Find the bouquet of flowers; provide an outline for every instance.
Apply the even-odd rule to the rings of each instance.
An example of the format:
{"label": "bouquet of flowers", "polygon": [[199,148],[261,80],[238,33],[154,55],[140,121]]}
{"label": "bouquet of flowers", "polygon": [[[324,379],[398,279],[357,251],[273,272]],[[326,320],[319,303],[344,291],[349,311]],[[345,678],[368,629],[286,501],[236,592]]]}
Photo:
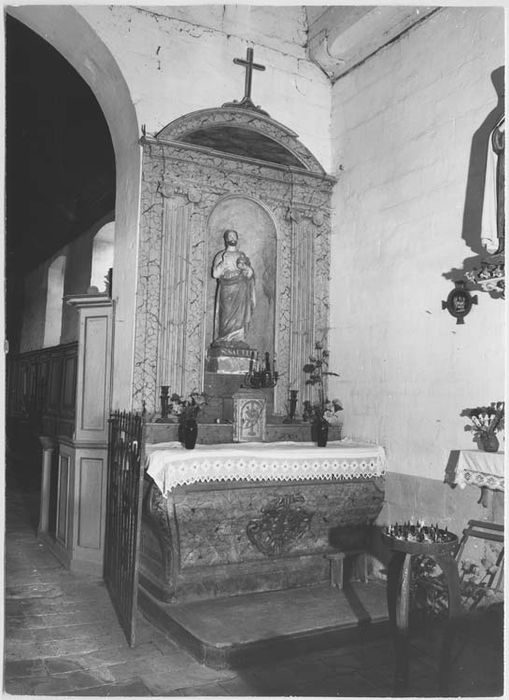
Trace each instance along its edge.
{"label": "bouquet of flowers", "polygon": [[328,369],[328,365],[329,351],[323,347],[323,343],[318,341],[315,345],[316,354],[309,358],[310,362],[303,366],[303,370],[308,376],[305,384],[317,387],[318,397],[318,401],[312,404],[309,400],[304,402],[304,420],[313,420],[318,421],[323,419],[332,425],[340,425],[340,419],[339,412],[344,409],[339,399],[330,400],[325,396],[324,381],[324,377],[329,376],[340,376],[339,374]]}
{"label": "bouquet of flowers", "polygon": [[465,409],[461,415],[470,418],[473,425],[464,428],[474,432],[476,438],[481,438],[486,435],[490,436],[495,435],[495,433],[504,429],[505,406],[505,402],[492,402],[489,407],[478,407],[471,409]]}
{"label": "bouquet of flowers", "polygon": [[181,421],[196,419],[202,407],[207,404],[208,398],[204,392],[193,391],[185,398],[176,393],[173,393],[170,398],[170,408],[172,413]]}

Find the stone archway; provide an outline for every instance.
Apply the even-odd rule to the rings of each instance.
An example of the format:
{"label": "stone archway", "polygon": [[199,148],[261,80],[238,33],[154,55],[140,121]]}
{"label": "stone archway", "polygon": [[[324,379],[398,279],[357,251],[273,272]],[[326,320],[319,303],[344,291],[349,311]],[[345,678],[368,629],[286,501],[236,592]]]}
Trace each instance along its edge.
{"label": "stone archway", "polygon": [[50,44],[73,66],[92,90],[102,110],[110,131],[116,160],[115,244],[114,257],[115,277],[113,293],[116,304],[112,407],[131,407],[131,380],[133,369],[135,288],[133,282],[136,277],[136,259],[139,221],[139,187],[141,160],[138,142],[139,132],[136,114],[128,87],[117,63],[109,50],[85,19],[71,6],[32,5],[6,8],[8,13],[45,39]]}

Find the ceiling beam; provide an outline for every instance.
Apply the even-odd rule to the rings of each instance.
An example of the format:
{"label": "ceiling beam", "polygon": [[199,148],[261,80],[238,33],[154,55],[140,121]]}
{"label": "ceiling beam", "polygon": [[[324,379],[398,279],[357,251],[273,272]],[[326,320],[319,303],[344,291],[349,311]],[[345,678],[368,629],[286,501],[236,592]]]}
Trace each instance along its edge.
{"label": "ceiling beam", "polygon": [[437,10],[437,7],[421,6],[343,6],[334,5],[325,7],[310,6],[306,8],[309,28],[308,41],[309,58],[322,69],[332,82],[344,75],[414,25]]}

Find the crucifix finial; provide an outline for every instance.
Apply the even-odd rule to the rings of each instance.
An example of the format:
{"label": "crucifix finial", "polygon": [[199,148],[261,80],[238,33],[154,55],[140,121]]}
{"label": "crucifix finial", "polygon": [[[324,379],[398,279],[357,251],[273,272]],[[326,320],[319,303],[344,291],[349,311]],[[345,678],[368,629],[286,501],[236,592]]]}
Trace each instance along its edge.
{"label": "crucifix finial", "polygon": [[231,103],[225,103],[222,107],[229,107],[233,106],[251,109],[267,114],[259,107],[255,106],[251,99],[252,75],[254,70],[265,71],[265,66],[253,62],[253,48],[247,48],[247,52],[246,59],[234,58],[233,62],[238,65],[244,66],[246,70],[245,79],[245,90],[243,99],[239,102],[235,101]]}

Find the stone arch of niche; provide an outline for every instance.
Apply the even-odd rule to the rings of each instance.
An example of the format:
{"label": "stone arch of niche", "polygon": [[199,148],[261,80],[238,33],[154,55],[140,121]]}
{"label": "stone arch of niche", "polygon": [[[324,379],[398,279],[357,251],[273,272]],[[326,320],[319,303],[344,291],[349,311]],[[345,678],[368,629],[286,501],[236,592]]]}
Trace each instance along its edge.
{"label": "stone arch of niche", "polygon": [[276,257],[277,301],[274,324],[274,341],[281,378],[275,390],[274,405],[276,413],[284,413],[289,389],[295,387],[305,399],[308,390],[302,370],[316,339],[326,337],[329,320],[330,199],[334,181],[293,132],[269,117],[250,110],[230,107],[198,111],[177,119],[155,135],[145,135],[141,141],[143,153],[141,198],[140,243],[138,262],[133,405],[140,408],[144,402],[149,413],[158,412],[160,385],[168,385],[171,392],[185,393],[203,387],[207,340],[208,277],[212,262],[207,244],[207,227],[212,213],[219,202],[235,197],[258,203],[273,221],[276,233]]}
{"label": "stone arch of niche", "polygon": [[[298,139],[297,135],[286,126],[258,112],[234,107],[224,107],[201,110],[186,115],[175,120],[161,130],[157,135],[158,140],[174,141],[212,148],[219,151],[280,164],[304,169],[325,176],[325,171],[317,159]],[[248,141],[247,145],[238,142],[240,137]]]}

